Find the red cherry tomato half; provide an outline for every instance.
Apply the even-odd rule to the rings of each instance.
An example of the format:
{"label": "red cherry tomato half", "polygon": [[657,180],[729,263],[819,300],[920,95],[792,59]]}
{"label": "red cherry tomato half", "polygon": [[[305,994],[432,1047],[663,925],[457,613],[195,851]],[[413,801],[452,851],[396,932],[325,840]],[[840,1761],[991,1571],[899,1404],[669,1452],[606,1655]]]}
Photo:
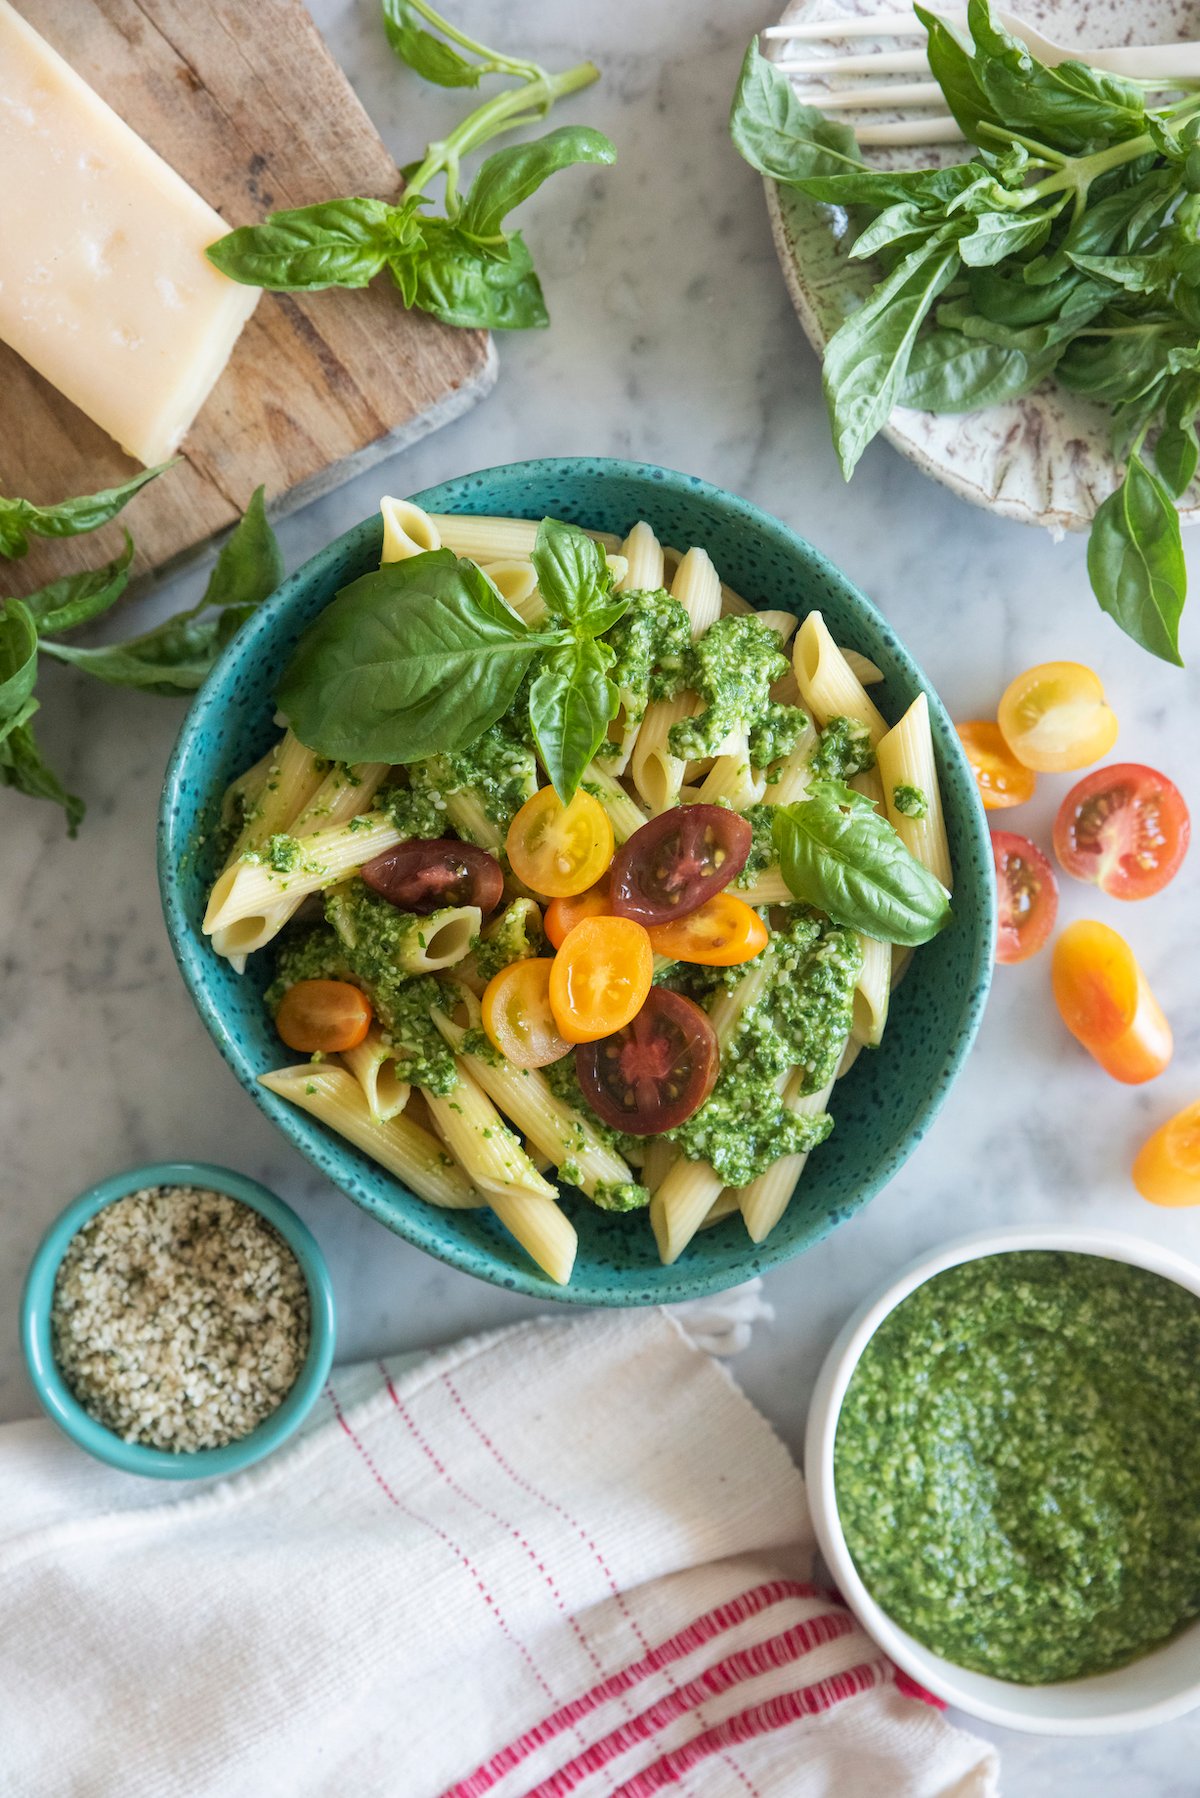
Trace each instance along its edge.
{"label": "red cherry tomato half", "polygon": [[693,1002],[663,987],[652,988],[639,1013],[622,1030],[576,1048],[576,1071],[583,1094],[599,1117],[613,1127],[636,1136],[658,1135],[688,1119],[710,1096],[720,1067],[717,1038],[708,1016]]}
{"label": "red cherry tomato half", "polygon": [[423,915],[447,906],[474,905],[486,914],[494,909],[503,894],[503,871],[493,856],[477,846],[452,838],[424,839],[414,837],[379,855],[362,867],[361,876],[367,886],[400,909]]}
{"label": "red cherry tomato half", "polygon": [[1168,884],[1180,867],[1189,843],[1190,817],[1182,796],[1171,781],[1147,765],[1124,763],[1094,770],[1072,788],[1059,810],[1054,827],[1054,851],[1067,874],[1094,884],[1114,899],[1135,900],[1152,896]]}
{"label": "red cherry tomato half", "polygon": [[663,924],[695,911],[738,876],[751,850],[752,830],[748,819],[724,807],[701,803],[675,807],[647,821],[617,851],[611,867],[611,905],[614,913],[646,925]]}
{"label": "red cherry tomato half", "polygon": [[1009,832],[995,831],[991,833],[998,892],[998,922],[996,958],[999,963],[1013,963],[1025,960],[1042,948],[1053,928],[1058,910],[1058,888],[1053,868],[1039,848],[1025,837]]}

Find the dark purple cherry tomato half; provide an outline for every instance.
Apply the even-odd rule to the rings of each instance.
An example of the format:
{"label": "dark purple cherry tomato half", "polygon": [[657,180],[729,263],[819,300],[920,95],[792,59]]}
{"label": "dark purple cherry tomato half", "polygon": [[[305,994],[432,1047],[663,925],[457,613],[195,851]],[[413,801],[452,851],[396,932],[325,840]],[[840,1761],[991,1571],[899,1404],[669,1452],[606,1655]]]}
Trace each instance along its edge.
{"label": "dark purple cherry tomato half", "polygon": [[694,1002],[665,988],[654,987],[639,1013],[622,1030],[575,1048],[576,1070],[582,1092],[598,1116],[612,1127],[636,1136],[658,1135],[688,1119],[710,1096],[720,1068],[717,1038],[708,1016]]}
{"label": "dark purple cherry tomato half", "polygon": [[752,830],[748,819],[722,806],[703,803],[677,806],[653,818],[637,830],[616,853],[611,868],[611,903],[613,912],[648,926],[668,923],[695,911],[734,880],[744,867],[751,848]]}
{"label": "dark purple cherry tomato half", "polygon": [[446,906],[474,905],[487,915],[502,898],[504,875],[496,858],[477,846],[451,838],[425,839],[413,838],[387,850],[362,867],[360,875],[369,888],[402,910],[425,915]]}

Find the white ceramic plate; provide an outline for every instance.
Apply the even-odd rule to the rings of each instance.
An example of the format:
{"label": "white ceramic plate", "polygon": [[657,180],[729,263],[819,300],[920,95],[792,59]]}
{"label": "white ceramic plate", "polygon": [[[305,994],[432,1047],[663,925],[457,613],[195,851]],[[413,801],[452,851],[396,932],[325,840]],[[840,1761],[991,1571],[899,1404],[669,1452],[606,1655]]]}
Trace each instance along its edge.
{"label": "white ceramic plate", "polygon": [[[1061,389],[1051,380],[1024,397],[976,413],[939,415],[897,408],[884,434],[917,467],[961,496],[1002,515],[1046,527],[1056,534],[1088,528],[1097,507],[1118,482],[1118,470],[1109,451],[1109,411]],[[878,268],[847,259],[853,232],[844,210],[823,206],[767,180],[767,200],[777,250],[791,298],[809,340],[818,351],[879,278]],[[1014,11],[1060,43],[1104,44],[1184,41],[1197,37],[1200,9],[1194,0],[1008,0]],[[792,0],[781,23],[911,10],[910,0]],[[912,167],[962,160],[969,152],[964,145],[941,145],[930,149],[869,152],[869,160],[885,167]],[[1200,517],[1200,484],[1195,484],[1180,507],[1184,524]],[[836,49],[869,53],[873,41],[831,40]],[[773,39],[765,47],[769,55],[784,55],[787,43]],[[913,40],[891,41],[892,48],[913,48]]]}

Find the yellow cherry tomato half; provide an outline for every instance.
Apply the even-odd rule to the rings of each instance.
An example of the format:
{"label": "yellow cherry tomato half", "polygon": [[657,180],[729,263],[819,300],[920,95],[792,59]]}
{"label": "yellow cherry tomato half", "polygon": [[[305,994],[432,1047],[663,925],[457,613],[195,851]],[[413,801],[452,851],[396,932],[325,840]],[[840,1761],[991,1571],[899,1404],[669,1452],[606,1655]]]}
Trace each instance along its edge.
{"label": "yellow cherry tomato half", "polygon": [[1178,1207],[1200,1204],[1200,1099],[1185,1108],[1158,1129],[1145,1143],[1135,1159],[1132,1172],[1135,1186],[1143,1198],[1159,1206]]}
{"label": "yellow cherry tomato half", "polygon": [[558,1060],[570,1052],[570,1043],[558,1032],[550,1002],[549,989],[553,962],[551,958],[530,958],[509,964],[492,978],[482,996],[482,1024],[490,1041],[510,1063],[523,1068],[540,1068]]}
{"label": "yellow cherry tomato half", "polygon": [[1047,772],[1073,771],[1099,760],[1110,751],[1118,735],[1118,720],[1106,702],[1101,681],[1089,667],[1073,662],[1050,662],[1028,669],[1008,685],[998,708],[998,726],[1011,753],[1027,768]]}
{"label": "yellow cherry tomato half", "polygon": [[570,930],[554,958],[549,983],[550,1004],[560,1033],[571,1043],[593,1042],[620,1030],[638,1014],[651,988],[653,975],[653,952],[647,929],[633,920],[603,916],[583,919]]}
{"label": "yellow cherry tomato half", "polygon": [[733,894],[722,892],[707,900],[699,909],[680,919],[647,928],[654,953],[671,959],[719,967],[735,966],[754,959],[767,945],[769,932],[757,912],[748,904]]}
{"label": "yellow cherry tomato half", "polygon": [[1096,920],[1080,920],[1066,927],[1054,947],[1052,974],[1054,997],[1066,1026],[1108,1074],[1124,1083],[1139,1084],[1157,1077],[1169,1063],[1173,1048],[1172,1031],[1128,943],[1115,931]]}
{"label": "yellow cherry tomato half", "polygon": [[302,1053],[333,1053],[357,1047],[366,1037],[373,1015],[370,1001],[360,989],[346,982],[330,979],[310,979],[296,982],[285,994],[276,1014],[276,1029],[285,1046]]}
{"label": "yellow cherry tomato half", "polygon": [[584,918],[612,915],[609,877],[607,873],[596,884],[580,894],[552,900],[545,910],[543,921],[546,937],[556,949],[560,947],[571,929]]}
{"label": "yellow cherry tomato half", "polygon": [[548,898],[572,897],[595,884],[611,863],[614,847],[613,827],[604,806],[581,788],[564,808],[552,786],[541,789],[519,809],[509,828],[506,846],[512,871],[524,885]]}
{"label": "yellow cherry tomato half", "polygon": [[973,720],[955,726],[972,769],[985,808],[989,810],[1003,809],[1024,803],[1032,797],[1036,786],[1036,774],[1016,759],[995,722],[983,720]]}

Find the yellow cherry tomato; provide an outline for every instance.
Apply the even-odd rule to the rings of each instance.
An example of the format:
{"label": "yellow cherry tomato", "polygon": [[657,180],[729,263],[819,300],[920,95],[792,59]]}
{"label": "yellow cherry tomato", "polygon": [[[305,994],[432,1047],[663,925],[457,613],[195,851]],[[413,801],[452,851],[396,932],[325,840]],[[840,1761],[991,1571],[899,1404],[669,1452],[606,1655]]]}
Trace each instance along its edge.
{"label": "yellow cherry tomato", "polygon": [[514,1065],[525,1068],[540,1068],[560,1059],[570,1051],[570,1044],[558,1031],[550,1004],[549,985],[553,963],[551,958],[529,958],[509,964],[492,978],[482,996],[482,1025],[491,1043]]}
{"label": "yellow cherry tomato", "polygon": [[1028,801],[1033,795],[1036,785],[1036,773],[1019,762],[1008,746],[997,724],[987,720],[974,720],[957,725],[956,729],[972,769],[985,809],[992,810],[1008,808]]}
{"label": "yellow cherry tomato", "polygon": [[286,1046],[300,1053],[334,1053],[355,1048],[366,1038],[372,1019],[372,1006],[366,995],[358,988],[346,982],[332,979],[309,979],[297,982],[287,990],[276,1014],[276,1030]]}
{"label": "yellow cherry tomato", "polygon": [[1143,1198],[1159,1206],[1178,1207],[1200,1204],[1200,1100],[1196,1100],[1159,1128],[1145,1143],[1135,1159],[1132,1172],[1135,1186]]}
{"label": "yellow cherry tomato", "polygon": [[1033,667],[1017,677],[1005,691],[998,709],[998,726],[1010,751],[1024,767],[1046,772],[1071,771],[1091,764],[1109,753],[1118,735],[1118,720],[1106,703],[1101,681],[1089,667],[1073,662],[1050,662]]}
{"label": "yellow cherry tomato", "polygon": [[525,886],[548,898],[564,898],[580,894],[598,881],[612,860],[614,845],[613,827],[604,806],[581,788],[565,808],[551,785],[541,789],[519,809],[509,828],[506,845],[512,871]]}
{"label": "yellow cherry tomato", "polygon": [[1095,920],[1080,920],[1066,927],[1055,945],[1052,970],[1053,994],[1066,1026],[1109,1075],[1127,1084],[1139,1084],[1157,1077],[1169,1063],[1173,1048],[1172,1031],[1129,945],[1115,930]]}
{"label": "yellow cherry tomato", "polygon": [[602,916],[583,919],[570,930],[554,958],[549,981],[549,1000],[559,1031],[571,1044],[594,1041],[620,1031],[638,1014],[650,991],[653,977],[653,952],[646,928],[631,919]]}
{"label": "yellow cherry tomato", "polygon": [[680,919],[647,927],[652,947],[656,954],[675,960],[720,967],[739,965],[756,957],[767,945],[769,933],[757,912],[748,904],[733,894],[722,892],[707,900],[699,909]]}

